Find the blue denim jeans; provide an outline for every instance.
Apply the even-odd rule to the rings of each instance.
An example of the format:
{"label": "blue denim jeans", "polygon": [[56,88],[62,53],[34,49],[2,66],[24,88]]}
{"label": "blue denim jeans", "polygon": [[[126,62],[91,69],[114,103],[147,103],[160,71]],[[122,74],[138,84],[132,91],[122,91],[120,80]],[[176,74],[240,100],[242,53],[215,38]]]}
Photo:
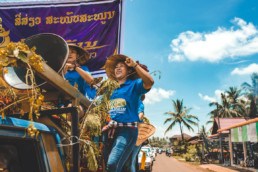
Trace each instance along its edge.
{"label": "blue denim jeans", "polygon": [[[131,168],[131,172],[138,172],[139,171],[139,166],[137,165],[138,163],[138,154],[140,150],[142,145],[138,145],[140,146],[135,146],[132,153],[132,159]],[[138,168],[138,169],[136,168],[137,166]]]}
{"label": "blue denim jeans", "polygon": [[107,132],[104,133],[103,141],[105,146],[104,147],[103,153],[104,155],[104,159],[106,163],[106,168],[107,172],[121,172],[123,166],[129,156],[133,150],[134,149],[138,134],[138,129],[136,129],[128,127],[118,127],[115,132],[114,139],[111,141],[107,139]]}

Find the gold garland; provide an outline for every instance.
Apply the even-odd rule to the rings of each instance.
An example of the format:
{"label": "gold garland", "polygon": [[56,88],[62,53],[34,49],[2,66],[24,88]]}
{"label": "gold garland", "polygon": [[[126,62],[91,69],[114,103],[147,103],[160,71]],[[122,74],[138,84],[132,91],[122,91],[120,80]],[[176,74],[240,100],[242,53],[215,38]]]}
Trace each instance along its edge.
{"label": "gold garland", "polygon": [[[19,103],[25,100],[28,100],[30,104],[29,120],[33,121],[32,113],[35,113],[37,118],[39,115],[38,111],[45,97],[41,93],[39,88],[37,86],[32,68],[39,72],[43,72],[42,58],[35,53],[36,47],[30,48],[23,42],[19,42],[15,43],[11,42],[4,48],[0,48],[0,68],[1,86],[0,97],[4,97],[12,100],[8,105],[1,108],[0,113],[2,113],[2,120],[5,117],[4,112],[9,109],[15,105],[19,105]],[[31,89],[26,91],[27,94],[18,94],[25,91],[19,91],[10,87],[5,83],[4,83],[2,74],[8,73],[8,69],[4,67],[26,67],[27,71],[26,77],[26,85],[30,83]],[[35,132],[30,132],[28,131],[29,135],[35,135]],[[20,108],[20,112],[23,116],[24,111]],[[31,128],[31,126],[27,129],[28,130]]]}
{"label": "gold garland", "polygon": [[[80,138],[82,138],[86,140],[88,144],[83,148],[84,152],[86,158],[87,156],[87,167],[92,171],[97,171],[98,165],[97,161],[98,162],[103,162],[98,158],[102,150],[101,151],[102,143],[100,143],[100,146],[96,146],[98,145],[92,141],[91,138],[97,136],[101,136],[102,127],[104,126],[107,118],[109,114],[108,113],[112,106],[112,104],[110,100],[111,96],[112,96],[113,90],[119,88],[120,86],[116,81],[111,79],[106,79],[108,80],[103,81],[92,103],[96,103],[96,107],[92,108],[92,109],[87,111],[82,121],[81,126],[81,131]],[[123,102],[117,102],[117,105],[121,106],[125,103]],[[97,100],[98,95],[100,95],[101,93],[101,99]]]}

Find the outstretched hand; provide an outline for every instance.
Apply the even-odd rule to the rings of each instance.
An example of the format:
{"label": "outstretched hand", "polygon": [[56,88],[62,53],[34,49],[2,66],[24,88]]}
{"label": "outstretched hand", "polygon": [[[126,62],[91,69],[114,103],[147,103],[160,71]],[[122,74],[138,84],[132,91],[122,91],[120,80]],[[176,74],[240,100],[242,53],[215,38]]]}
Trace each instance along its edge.
{"label": "outstretched hand", "polygon": [[136,63],[135,62],[132,57],[128,57],[127,59],[126,57],[125,64],[129,67],[134,67]]}

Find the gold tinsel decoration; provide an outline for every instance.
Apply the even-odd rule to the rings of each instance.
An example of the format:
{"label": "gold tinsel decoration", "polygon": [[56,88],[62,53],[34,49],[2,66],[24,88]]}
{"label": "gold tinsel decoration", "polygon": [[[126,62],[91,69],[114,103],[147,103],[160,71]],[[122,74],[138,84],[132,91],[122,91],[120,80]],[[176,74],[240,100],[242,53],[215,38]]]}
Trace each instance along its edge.
{"label": "gold tinsel decoration", "polygon": [[144,115],[142,121],[143,119],[143,123],[150,124],[150,122],[148,118]]}
{"label": "gold tinsel decoration", "polygon": [[[83,130],[81,131],[87,131],[87,133],[83,132],[81,132],[80,138],[85,135],[91,136],[95,136],[95,134],[89,135],[87,134],[92,133],[96,133],[96,128],[94,127],[93,128],[85,126],[87,121],[87,125],[93,126],[96,126],[96,122],[95,124],[89,124],[94,122],[94,121],[86,118],[93,118],[92,116],[94,114],[97,117],[93,117],[100,122],[97,124],[101,123],[101,127],[103,127],[104,124],[108,115],[108,113],[111,107],[110,106],[110,100],[113,90],[120,87],[120,85],[115,81],[111,79],[106,79],[108,80],[103,81],[100,88],[99,89],[97,94],[92,103],[96,103],[97,104],[96,107],[92,108],[91,110],[87,111],[82,121],[81,127]],[[95,102],[96,98],[101,92],[102,94],[102,96],[100,101],[99,102]],[[92,115],[90,115],[88,114],[92,114]]]}
{"label": "gold tinsel decoration", "polygon": [[96,114],[90,113],[92,114],[87,114],[87,117],[86,118],[84,131],[86,135],[91,136],[96,136],[101,135],[101,121],[98,115]]}
{"label": "gold tinsel decoration", "polygon": [[[13,101],[0,110],[0,113],[4,114],[4,112],[12,106],[16,105],[23,101],[29,101],[30,105],[29,120],[33,120],[32,114],[35,113],[37,118],[39,116],[38,112],[44,98],[40,91],[36,86],[37,86],[32,68],[39,72],[45,71],[43,70],[42,61],[43,61],[41,57],[35,53],[36,48],[34,47],[30,49],[24,42],[19,42],[15,43],[11,42],[4,48],[0,48],[0,71],[3,71],[0,75],[3,78],[2,74],[8,73],[8,71],[5,67],[26,67],[27,71],[26,77],[26,84],[30,85],[32,89],[26,91],[26,94],[19,94],[19,98],[16,93],[20,91],[16,90],[5,84],[1,84],[5,90],[9,90],[9,94],[5,95],[7,91],[1,91],[0,96],[6,96]],[[21,108],[21,114],[25,114]]]}
{"label": "gold tinsel decoration", "polygon": [[93,150],[95,149],[90,145],[88,147],[88,152],[87,150],[88,154],[87,153],[88,157],[88,161],[87,166],[89,169],[89,170],[93,171],[97,171],[98,167],[96,156],[94,152],[97,152]]}
{"label": "gold tinsel decoration", "polygon": [[[87,141],[91,143],[86,145],[88,146],[84,146],[84,150],[87,154],[87,167],[92,171],[97,171],[98,165],[97,160],[99,156],[101,148],[91,141],[91,138],[95,136],[100,136],[101,134],[101,130],[104,125],[110,109],[112,104],[110,100],[113,90],[118,88],[121,86],[115,81],[110,79],[106,79],[108,80],[103,81],[97,93],[97,95],[93,101],[96,105],[96,107],[95,107],[90,110],[86,112],[85,116],[82,121],[81,128],[82,128],[80,136],[80,138],[88,138]],[[100,101],[96,101],[96,97],[98,96],[101,95]],[[124,103],[117,102],[117,104],[121,106]]]}

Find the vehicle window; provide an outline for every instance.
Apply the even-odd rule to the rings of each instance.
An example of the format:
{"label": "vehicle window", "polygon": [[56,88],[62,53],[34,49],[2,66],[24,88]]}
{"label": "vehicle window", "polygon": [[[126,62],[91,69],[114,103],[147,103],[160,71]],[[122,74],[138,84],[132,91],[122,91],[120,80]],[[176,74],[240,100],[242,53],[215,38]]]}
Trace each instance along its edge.
{"label": "vehicle window", "polygon": [[0,168],[2,168],[8,170],[8,172],[27,172],[31,171],[36,172],[46,172],[45,167],[43,161],[42,154],[39,150],[40,144],[39,146],[39,142],[33,139],[24,139],[14,138],[4,137],[0,137]]}

